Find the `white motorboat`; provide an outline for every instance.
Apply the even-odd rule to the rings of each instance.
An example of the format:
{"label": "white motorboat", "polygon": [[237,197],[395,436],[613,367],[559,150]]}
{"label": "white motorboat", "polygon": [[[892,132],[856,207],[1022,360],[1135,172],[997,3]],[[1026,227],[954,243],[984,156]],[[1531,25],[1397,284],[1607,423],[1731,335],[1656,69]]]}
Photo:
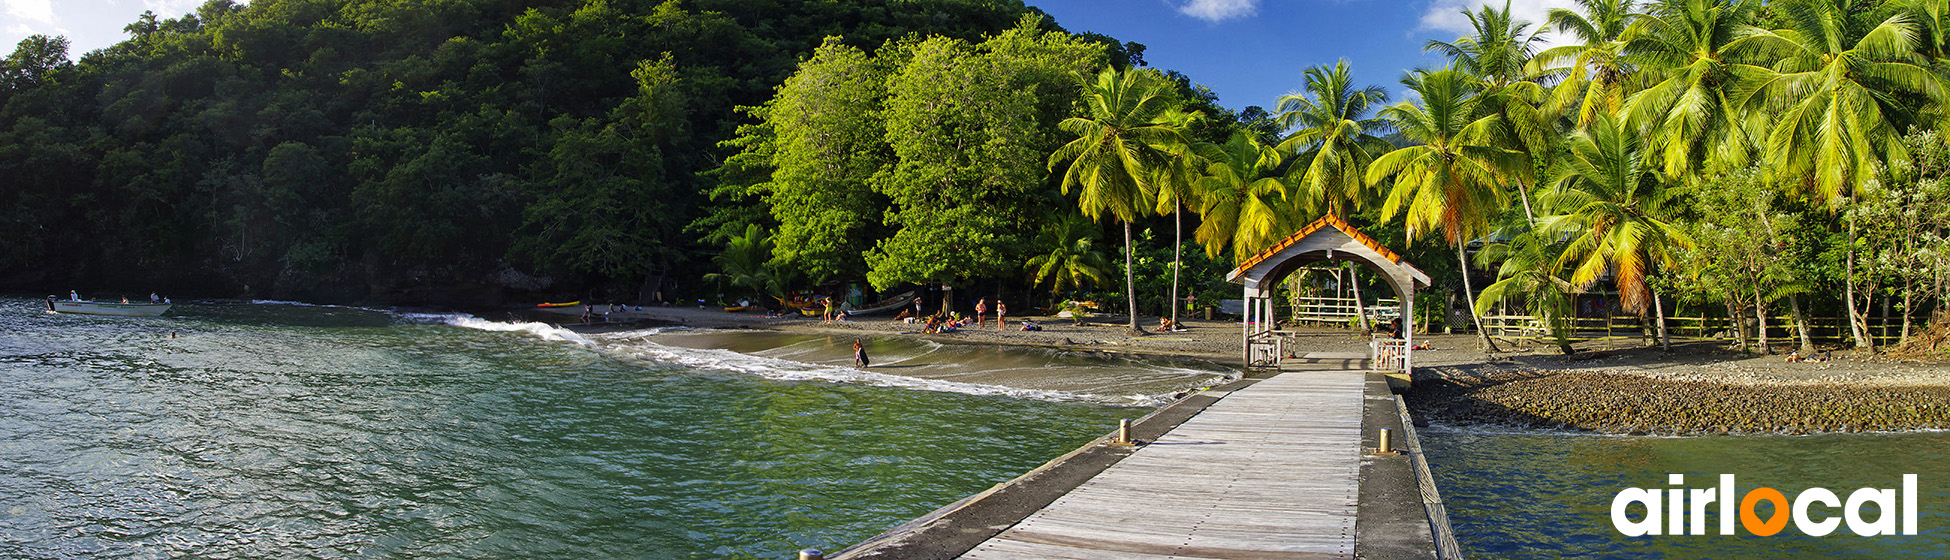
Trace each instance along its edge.
{"label": "white motorboat", "polygon": [[173,304],[163,303],[118,303],[77,300],[59,300],[50,295],[47,299],[47,307],[50,312],[99,315],[149,317],[160,316],[171,308]]}

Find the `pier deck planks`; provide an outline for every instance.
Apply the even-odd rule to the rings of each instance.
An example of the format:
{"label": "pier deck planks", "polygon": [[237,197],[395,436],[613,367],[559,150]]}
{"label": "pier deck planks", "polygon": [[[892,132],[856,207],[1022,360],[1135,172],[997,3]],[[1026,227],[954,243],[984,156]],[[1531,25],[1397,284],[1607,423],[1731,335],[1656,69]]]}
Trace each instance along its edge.
{"label": "pier deck planks", "polygon": [[1157,558],[1254,560],[1276,558],[1352,558],[1358,497],[1364,373],[1358,370],[1290,371],[1234,392],[1038,512],[961,556],[971,560]]}

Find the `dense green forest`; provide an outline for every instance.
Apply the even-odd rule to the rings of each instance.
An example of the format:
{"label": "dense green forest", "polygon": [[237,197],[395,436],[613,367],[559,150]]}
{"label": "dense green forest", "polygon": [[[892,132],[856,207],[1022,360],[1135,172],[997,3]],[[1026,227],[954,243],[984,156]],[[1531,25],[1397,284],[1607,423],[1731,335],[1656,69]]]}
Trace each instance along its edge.
{"label": "dense green forest", "polygon": [[[23,290],[116,290],[342,301],[491,302],[522,291],[634,301],[659,287],[683,296],[717,291],[701,281],[723,241],[706,234],[761,208],[739,200],[712,201],[725,159],[740,152],[738,129],[755,121],[742,107],[762,107],[803,60],[820,48],[875,52],[892,43],[919,52],[943,41],[974,42],[1027,25],[1018,35],[1052,32],[1085,56],[1067,64],[1100,65],[1113,58],[1128,62],[1139,48],[1099,36],[1071,37],[1015,0],[682,0],[258,0],[247,5],[211,0],[194,13],[168,19],[150,13],[127,26],[128,41],[74,58],[63,38],[36,36],[21,43],[0,69],[0,288]],[[1059,114],[1063,101],[1051,98],[1039,110]]]}
{"label": "dense green forest", "polygon": [[1742,347],[1768,348],[1769,321],[1812,351],[1815,317],[1836,318],[1825,337],[1858,344],[1950,341],[1949,151],[1942,142],[1950,98],[1950,0],[1583,0],[1533,23],[1491,5],[1467,13],[1473,33],[1424,46],[1448,64],[1403,72],[1407,101],[1353,80],[1347,62],[1300,69],[1295,91],[1262,108],[1226,109],[1187,76],[1144,67],[1142,45],[1068,31],[1020,1],[461,0],[211,0],[194,14],[130,23],[128,41],[71,61],[62,38],[29,37],[0,66],[0,288],[124,290],[362,302],[482,303],[556,296],[609,301],[769,299],[801,288],[836,293],[934,286],[1040,306],[1072,297],[1095,299],[1108,311],[1166,315],[1234,293],[1220,279],[1233,264],[1324,214],[1342,215],[1437,278],[1415,320],[1425,327],[1473,327],[1492,309],[1526,317],[1568,352],[1576,317],[1632,314],[1664,340],[1668,313],[1723,316]]}

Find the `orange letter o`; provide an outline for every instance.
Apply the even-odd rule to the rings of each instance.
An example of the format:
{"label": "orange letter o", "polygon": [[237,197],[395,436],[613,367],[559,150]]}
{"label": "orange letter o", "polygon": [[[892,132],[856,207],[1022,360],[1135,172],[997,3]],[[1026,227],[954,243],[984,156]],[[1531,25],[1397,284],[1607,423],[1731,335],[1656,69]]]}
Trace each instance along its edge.
{"label": "orange letter o", "polygon": [[[1789,504],[1784,494],[1772,488],[1762,487],[1749,492],[1743,498],[1740,505],[1739,515],[1742,526],[1751,533],[1758,536],[1772,536],[1784,529],[1789,520]],[[1774,512],[1768,521],[1762,523],[1755,512],[1754,506],[1761,500],[1767,500],[1774,504]]]}

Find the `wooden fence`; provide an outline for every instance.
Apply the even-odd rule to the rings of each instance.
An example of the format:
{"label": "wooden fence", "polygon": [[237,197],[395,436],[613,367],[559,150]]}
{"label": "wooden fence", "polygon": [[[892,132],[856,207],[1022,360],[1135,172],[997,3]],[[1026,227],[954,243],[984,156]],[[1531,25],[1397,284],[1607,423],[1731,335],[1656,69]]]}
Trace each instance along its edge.
{"label": "wooden fence", "polygon": [[[1292,321],[1303,324],[1344,326],[1352,322],[1358,313],[1354,298],[1301,296],[1292,298],[1289,302]],[[1400,313],[1400,301],[1395,298],[1380,298],[1365,307],[1371,321],[1378,323],[1398,317]]]}
{"label": "wooden fence", "polygon": [[[1652,317],[1614,316],[1607,318],[1579,318],[1571,320],[1573,328],[1570,338],[1573,342],[1605,342],[1643,339],[1656,335],[1656,319]],[[1714,317],[1666,317],[1668,333],[1675,340],[1738,340],[1731,319]],[[1534,340],[1545,343],[1555,343],[1548,330],[1536,317],[1525,315],[1487,315],[1482,318],[1483,328],[1493,336],[1501,338]],[[1849,332],[1846,320],[1840,317],[1810,317],[1809,322],[1811,339],[1818,343],[1840,343],[1848,340]],[[1872,317],[1866,319],[1871,337],[1878,346],[1895,344],[1901,339],[1902,317]],[[1792,316],[1768,317],[1767,332],[1770,345],[1799,343],[1799,334]],[[1924,319],[1913,319],[1912,334],[1924,328]],[[1758,333],[1749,332],[1757,341]]]}

